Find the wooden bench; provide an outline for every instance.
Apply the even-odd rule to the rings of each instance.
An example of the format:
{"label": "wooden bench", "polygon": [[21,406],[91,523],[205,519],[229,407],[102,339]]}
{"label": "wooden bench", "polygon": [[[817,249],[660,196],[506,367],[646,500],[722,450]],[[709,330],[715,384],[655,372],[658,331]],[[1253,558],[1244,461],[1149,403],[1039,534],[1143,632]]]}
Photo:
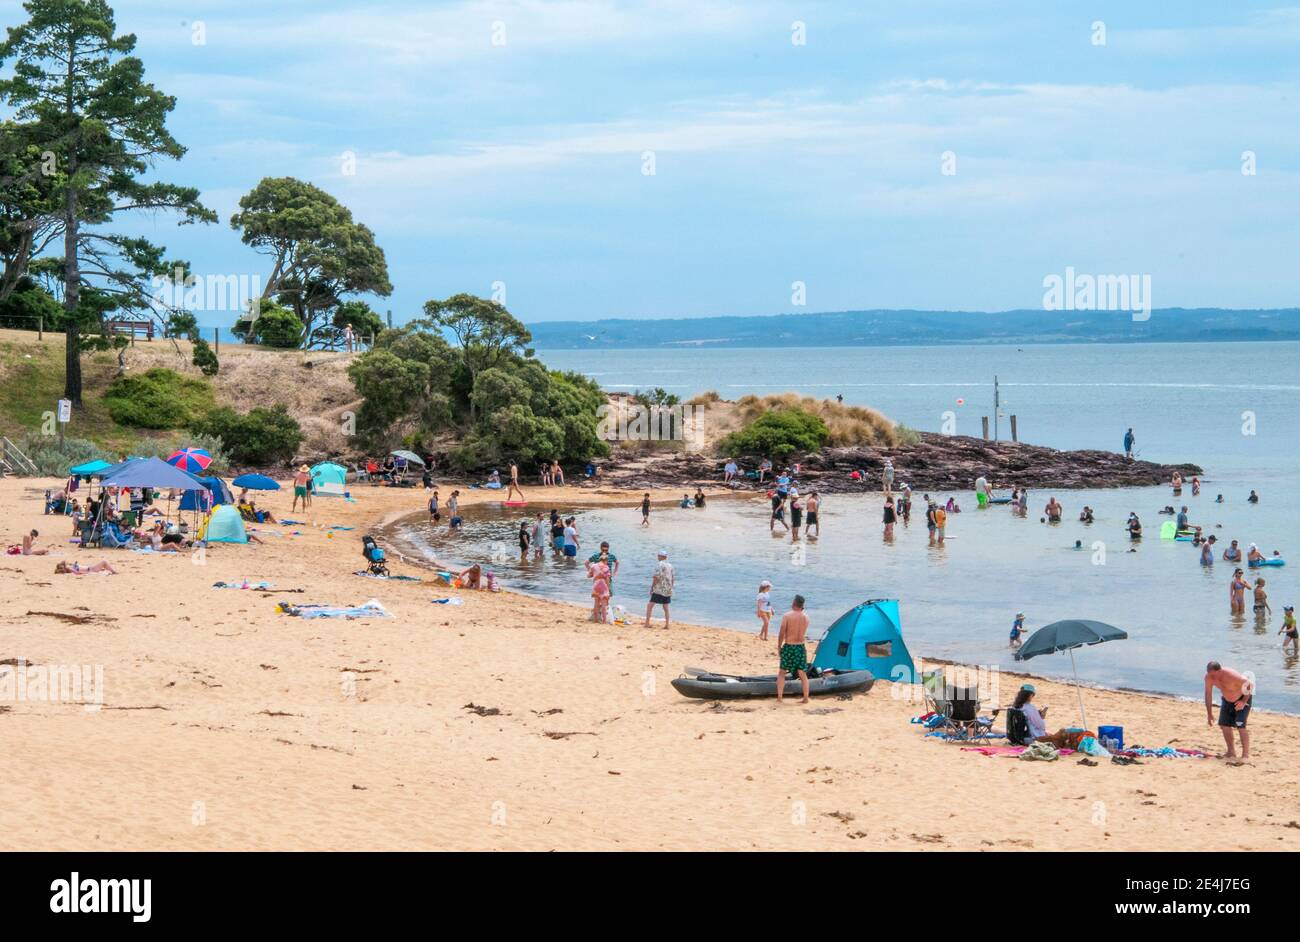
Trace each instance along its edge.
{"label": "wooden bench", "polygon": [[103,326],[105,333],[127,333],[133,336],[142,330],[145,334],[147,340],[152,341],[154,334],[154,324],[152,320],[109,320],[104,322]]}

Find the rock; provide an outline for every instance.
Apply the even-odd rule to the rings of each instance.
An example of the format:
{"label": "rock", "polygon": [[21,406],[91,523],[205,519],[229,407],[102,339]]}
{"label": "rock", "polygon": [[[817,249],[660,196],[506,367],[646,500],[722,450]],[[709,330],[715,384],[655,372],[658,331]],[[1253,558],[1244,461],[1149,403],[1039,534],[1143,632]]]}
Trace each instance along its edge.
{"label": "rock", "polygon": [[[1063,451],[1025,443],[985,441],[979,438],[921,433],[920,443],[908,446],[829,448],[805,456],[800,462],[799,483],[805,492],[813,487],[825,493],[875,492],[881,488],[884,460],[891,459],[895,469],[895,489],[905,482],[915,490],[972,491],[976,478],[983,474],[996,489],[1005,490],[1018,486],[1032,489],[1101,488],[1143,486],[1167,483],[1176,469],[1186,478],[1204,471],[1194,464],[1163,465],[1151,462],[1126,460],[1122,454],[1098,450]],[[669,487],[693,488],[698,484],[719,484],[726,459],[687,452],[610,459],[602,465],[598,484],[634,488]],[[737,490],[760,491],[757,481],[741,480]],[[743,468],[755,468],[760,460],[755,456],[739,462]],[[865,476],[861,481],[850,480],[849,474],[856,469]]]}

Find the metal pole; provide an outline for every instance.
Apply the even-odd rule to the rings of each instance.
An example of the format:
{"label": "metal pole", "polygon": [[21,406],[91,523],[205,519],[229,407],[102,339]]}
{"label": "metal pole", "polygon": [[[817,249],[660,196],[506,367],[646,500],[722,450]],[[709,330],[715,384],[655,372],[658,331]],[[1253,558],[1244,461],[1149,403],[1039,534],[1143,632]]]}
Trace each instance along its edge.
{"label": "metal pole", "polygon": [[1070,648],[1070,655],[1076,690],[1078,697],[1083,728],[1087,730],[1086,716],[1084,705],[1077,675],[1077,668],[1074,657],[1073,648]]}
{"label": "metal pole", "polygon": [[994,442],[998,440],[998,423],[1000,407],[1000,395],[998,378],[995,374],[995,403],[994,418]]}
{"label": "metal pole", "polygon": [[219,354],[220,346],[220,336],[219,338],[220,331],[219,327],[214,327],[214,353]]}

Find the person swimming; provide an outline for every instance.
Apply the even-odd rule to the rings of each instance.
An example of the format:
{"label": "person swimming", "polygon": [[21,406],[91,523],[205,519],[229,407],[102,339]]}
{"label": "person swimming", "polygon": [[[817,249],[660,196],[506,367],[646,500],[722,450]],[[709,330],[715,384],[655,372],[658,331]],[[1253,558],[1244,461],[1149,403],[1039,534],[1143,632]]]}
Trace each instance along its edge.
{"label": "person swimming", "polygon": [[1079,521],[1090,524],[1094,522],[1094,518],[1092,508],[1085,506],[1079,517]]}
{"label": "person swimming", "polygon": [[1249,503],[1255,504],[1259,503],[1260,498],[1254,490],[1251,490],[1250,494],[1247,499]]}

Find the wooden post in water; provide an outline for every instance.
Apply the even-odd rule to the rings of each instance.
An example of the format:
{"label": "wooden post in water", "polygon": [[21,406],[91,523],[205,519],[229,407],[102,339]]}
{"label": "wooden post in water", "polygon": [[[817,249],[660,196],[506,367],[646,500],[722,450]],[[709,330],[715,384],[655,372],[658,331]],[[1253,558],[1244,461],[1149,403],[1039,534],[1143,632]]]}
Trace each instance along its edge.
{"label": "wooden post in water", "polygon": [[1011,438],[1013,442],[1018,442],[1017,416],[1013,413],[1010,417]]}
{"label": "wooden post in water", "polygon": [[982,425],[982,434],[985,441],[989,441],[989,419],[986,415],[981,417]]}

